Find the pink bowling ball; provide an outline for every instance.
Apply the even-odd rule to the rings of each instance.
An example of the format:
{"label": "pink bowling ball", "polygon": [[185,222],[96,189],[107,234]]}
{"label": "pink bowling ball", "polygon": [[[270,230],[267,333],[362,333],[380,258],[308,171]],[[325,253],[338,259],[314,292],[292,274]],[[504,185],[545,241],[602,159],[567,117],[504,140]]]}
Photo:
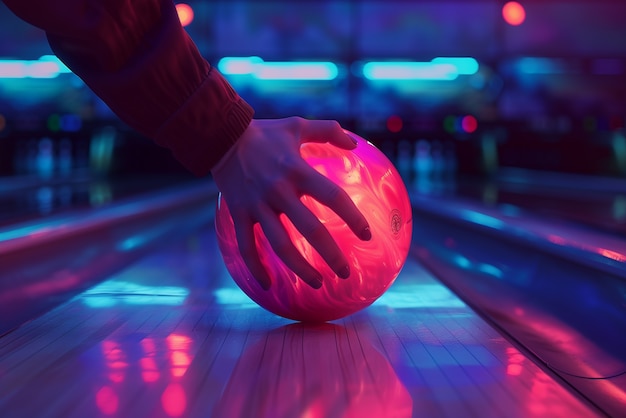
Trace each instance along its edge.
{"label": "pink bowling ball", "polygon": [[319,289],[313,289],[287,268],[274,252],[259,225],[255,227],[257,247],[261,259],[272,280],[271,288],[265,291],[252,276],[239,253],[233,222],[225,201],[219,196],[215,222],[219,247],[228,270],[237,285],[256,303],[269,311],[286,318],[306,322],[320,322],[338,319],[356,312],[370,305],[390,287],[400,272],[407,258],[412,232],[412,210],[406,188],[399,174],[387,157],[373,145],[354,133],[346,132],[357,140],[357,147],[350,151],[339,148],[327,143],[306,143],[301,146],[301,155],[312,167],[344,189],[368,221],[372,235],[370,241],[361,241],[337,214],[307,195],[302,197],[303,203],[320,219],[346,256],[350,264],[351,272],[349,279],[340,279],[295,228],[285,216],[280,217],[294,244],[310,264],[323,275],[323,286]]}

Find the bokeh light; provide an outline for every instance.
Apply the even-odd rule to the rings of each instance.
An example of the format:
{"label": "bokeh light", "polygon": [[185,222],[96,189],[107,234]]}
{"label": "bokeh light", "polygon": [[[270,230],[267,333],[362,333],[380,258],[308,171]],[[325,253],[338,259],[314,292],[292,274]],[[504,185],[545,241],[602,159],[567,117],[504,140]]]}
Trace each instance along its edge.
{"label": "bokeh light", "polygon": [[401,131],[403,127],[403,121],[399,116],[395,115],[391,115],[387,120],[386,124],[389,131],[393,133],[396,133]]}
{"label": "bokeh light", "polygon": [[476,118],[475,117],[471,115],[466,115],[468,116],[463,117],[461,121],[462,130],[467,133],[472,133],[476,131],[478,127],[478,123]]}
{"label": "bokeh light", "polygon": [[184,3],[176,4],[176,9],[182,26],[184,27],[188,25],[193,22],[194,16],[193,8],[189,5]]}
{"label": "bokeh light", "polygon": [[502,13],[504,20],[509,24],[513,26],[517,26],[522,24],[525,20],[526,14],[524,7],[519,3],[515,1],[510,1],[503,6]]}

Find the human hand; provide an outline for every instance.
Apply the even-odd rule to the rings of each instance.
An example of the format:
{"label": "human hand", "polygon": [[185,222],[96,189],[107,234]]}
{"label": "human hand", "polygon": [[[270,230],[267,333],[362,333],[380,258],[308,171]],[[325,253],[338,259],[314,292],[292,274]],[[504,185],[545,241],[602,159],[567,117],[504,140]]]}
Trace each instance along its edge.
{"label": "human hand", "polygon": [[213,178],[227,203],[234,222],[239,249],[246,266],[264,289],[270,289],[271,279],[260,260],[255,244],[254,225],[259,223],[274,251],[291,270],[313,288],[320,288],[322,284],[322,275],[306,261],[291,241],[279,218],[283,212],[298,230],[340,278],[349,278],[350,268],[347,259],[322,223],[300,200],[301,195],[309,195],[338,214],[361,240],[370,240],[371,234],[368,223],[344,190],[311,167],[300,155],[300,145],[305,142],[327,142],[344,149],[350,150],[355,148],[355,143],[334,120],[307,120],[296,116],[284,119],[253,120],[237,143],[212,171]]}

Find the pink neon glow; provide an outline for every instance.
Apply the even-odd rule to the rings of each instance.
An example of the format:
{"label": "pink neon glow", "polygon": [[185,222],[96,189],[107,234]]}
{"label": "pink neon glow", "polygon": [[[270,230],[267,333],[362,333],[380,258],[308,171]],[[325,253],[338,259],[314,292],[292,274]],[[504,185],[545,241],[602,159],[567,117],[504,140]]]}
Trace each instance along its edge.
{"label": "pink neon glow", "polygon": [[177,334],[170,334],[166,339],[169,350],[187,350],[191,344],[191,340],[189,337]]}
{"label": "pink neon glow", "polygon": [[261,258],[273,281],[270,291],[263,290],[250,274],[239,253],[233,223],[225,201],[219,198],[216,220],[216,227],[219,246],[228,270],[239,287],[254,301],[271,312],[284,317],[301,321],[322,322],[344,317],[368,306],[381,296],[395,280],[405,262],[410,244],[412,231],[412,213],[407,191],[399,174],[384,154],[364,139],[350,132],[358,142],[357,148],[351,151],[343,150],[329,144],[307,143],[301,147],[302,157],[319,172],[344,188],[369,222],[373,238],[369,241],[362,241],[355,236],[342,219],[329,209],[308,196],[303,196],[302,201],[324,224],[347,257],[351,266],[351,276],[346,280],[338,278],[319,255],[284,216],[283,223],[295,245],[307,260],[322,273],[324,283],[322,288],[315,290],[301,280],[278,259],[258,225],[256,230],[257,246]]}
{"label": "pink neon glow", "polygon": [[[346,418],[385,417],[405,418],[413,416],[413,400],[386,357],[373,346],[369,339],[358,336],[353,327],[344,328],[333,324],[307,324],[295,323],[268,333],[261,341],[246,348],[239,358],[211,416],[220,417],[300,417],[315,418],[338,417]],[[422,416],[417,405],[415,416]]]}
{"label": "pink neon glow", "polygon": [[103,414],[108,415],[112,415],[116,413],[118,409],[119,405],[119,399],[117,395],[113,389],[107,386],[101,387],[96,394],[96,404],[98,408]]}
{"label": "pink neon glow", "polygon": [[109,370],[108,377],[111,382],[116,383],[122,383],[125,379],[126,371],[129,366],[124,353],[117,342],[110,340],[106,340],[102,342],[102,351],[105,358],[106,365]]}
{"label": "pink neon glow", "polygon": [[141,375],[143,382],[150,383],[158,381],[160,377],[160,373],[156,361],[156,344],[154,339],[148,337],[141,340],[140,344],[144,352],[144,356],[138,361],[141,369]]}
{"label": "pink neon glow", "polygon": [[156,361],[154,357],[144,357],[140,359],[140,363],[142,380],[147,383],[154,382],[160,379],[160,375]]}
{"label": "pink neon glow", "polygon": [[187,399],[186,394],[182,386],[177,383],[171,383],[166,388],[161,396],[161,400],[163,409],[168,416],[177,417],[182,416],[186,409],[187,405]]}
{"label": "pink neon glow", "polygon": [[170,356],[171,364],[172,364],[171,369],[171,373],[173,377],[182,377],[186,372],[191,362],[191,360],[189,356],[186,352],[182,351],[173,351]]}

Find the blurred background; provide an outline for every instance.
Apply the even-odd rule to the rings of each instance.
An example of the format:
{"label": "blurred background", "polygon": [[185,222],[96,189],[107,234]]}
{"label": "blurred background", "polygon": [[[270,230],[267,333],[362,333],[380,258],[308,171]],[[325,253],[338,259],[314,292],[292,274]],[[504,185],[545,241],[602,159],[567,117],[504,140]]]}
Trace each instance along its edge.
{"label": "blurred background", "polygon": [[[626,107],[626,3],[622,0],[526,0],[518,3],[492,0],[422,1],[418,0],[219,1],[191,1],[177,5],[181,21],[208,60],[228,78],[240,95],[255,108],[259,119],[298,115],[309,118],[332,118],[379,146],[398,167],[413,193],[463,195],[487,203],[506,202],[523,206],[532,201],[537,210],[549,211],[555,199],[568,202],[572,217],[587,218],[590,211],[598,211],[599,224],[612,228],[626,224]],[[194,179],[165,151],[123,125],[85,85],[52,56],[43,33],[21,21],[0,4],[0,224],[74,208],[102,206],[117,198]]]}

